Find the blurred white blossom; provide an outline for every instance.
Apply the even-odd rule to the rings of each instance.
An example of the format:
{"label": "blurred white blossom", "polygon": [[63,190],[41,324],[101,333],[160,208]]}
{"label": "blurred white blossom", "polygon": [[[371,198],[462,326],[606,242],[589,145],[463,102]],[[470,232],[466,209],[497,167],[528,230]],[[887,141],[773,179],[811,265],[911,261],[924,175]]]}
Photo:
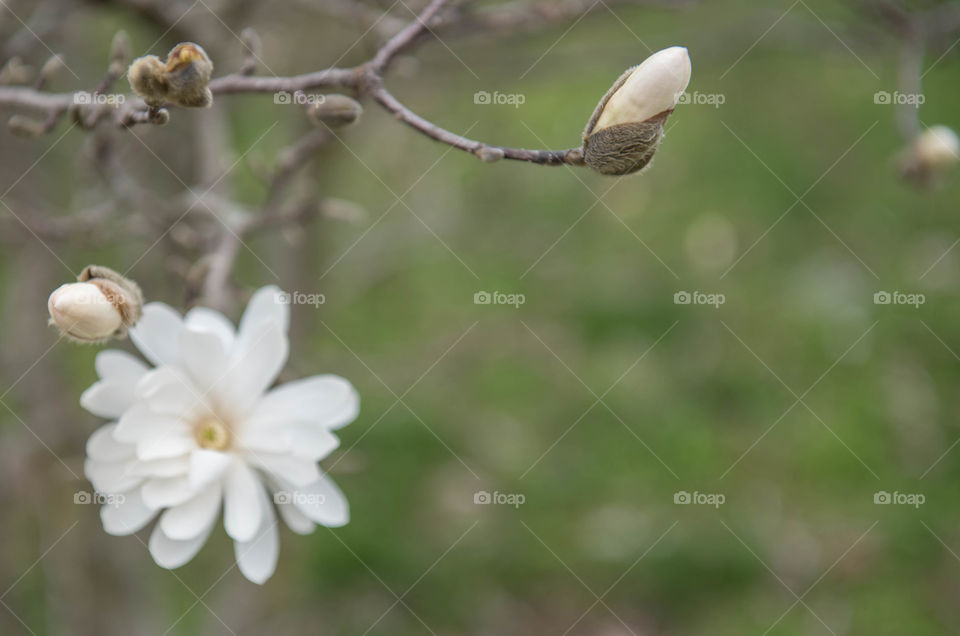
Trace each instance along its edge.
{"label": "blurred white blossom", "polygon": [[102,506],[101,515],[106,532],[124,536],[138,531],[160,514],[148,544],[151,554],[160,567],[177,568],[191,560],[206,541],[218,519],[222,500],[225,532],[234,540],[238,568],[249,580],[262,585],[274,572],[278,557],[277,512],[294,533],[309,534],[317,524],[335,527],[349,522],[348,503],[339,488],[316,465],[340,444],[333,431],[353,421],[359,410],[359,398],[351,383],[335,375],[319,375],[287,383],[268,391],[288,357],[288,306],[280,301],[280,289],[265,286],[253,296],[237,329],[219,312],[197,307],[182,317],[166,304],[152,303],[144,307],[143,317],[129,335],[153,369],[125,351],[103,351],[95,359],[99,380],[80,397],[82,406],[96,415],[114,420],[93,433],[87,444],[86,475],[100,494],[125,494],[123,504]]}

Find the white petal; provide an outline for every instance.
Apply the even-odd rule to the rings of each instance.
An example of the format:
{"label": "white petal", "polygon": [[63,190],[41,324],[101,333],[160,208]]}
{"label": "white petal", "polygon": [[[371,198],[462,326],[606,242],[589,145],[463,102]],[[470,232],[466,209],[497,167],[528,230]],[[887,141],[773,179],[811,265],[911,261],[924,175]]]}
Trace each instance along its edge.
{"label": "white petal", "polygon": [[137,405],[123,414],[113,434],[118,441],[132,443],[144,439],[179,433],[184,434],[189,433],[189,428],[186,423],[177,417],[155,413],[142,405]]}
{"label": "white petal", "polygon": [[226,376],[221,384],[223,392],[229,394],[230,407],[240,414],[246,412],[258,401],[269,386],[273,383],[286,361],[289,349],[288,339],[277,321],[268,321],[260,326],[251,336],[247,337],[241,332]]}
{"label": "white petal", "polygon": [[222,494],[220,484],[213,484],[188,501],[167,510],[160,519],[160,524],[165,535],[169,538],[175,540],[188,540],[196,537],[207,530],[214,522],[218,512]]}
{"label": "white petal", "polygon": [[242,317],[239,325],[238,336],[241,340],[249,340],[264,323],[275,321],[279,323],[284,334],[289,330],[289,306],[282,291],[277,286],[271,285],[262,288],[253,294]]}
{"label": "white petal", "polygon": [[183,541],[174,540],[166,536],[162,529],[161,524],[157,524],[152,532],[149,543],[149,550],[156,563],[163,568],[171,569],[179,567],[190,561],[197,553],[206,541],[213,527],[213,523],[197,536],[191,539]]}
{"label": "white petal", "polygon": [[294,490],[292,494],[293,503],[306,517],[319,524],[330,527],[339,527],[349,522],[349,505],[344,495],[333,481],[324,474],[319,480],[309,486]]}
{"label": "white petal", "polygon": [[308,486],[319,479],[321,474],[315,460],[294,455],[278,455],[270,453],[250,453],[249,461],[261,467],[273,476],[298,488]]}
{"label": "white petal", "polygon": [[181,361],[194,381],[198,391],[205,394],[222,381],[227,370],[226,350],[219,336],[213,332],[196,330],[188,327],[180,331],[179,340]]}
{"label": "white petal", "polygon": [[109,418],[118,418],[132,405],[135,396],[133,386],[125,382],[109,380],[102,380],[93,384],[81,394],[80,405],[89,412],[100,417]]}
{"label": "white petal", "polygon": [[81,406],[94,414],[102,417],[117,418],[131,406],[136,395],[134,388],[139,380],[148,370],[144,364],[128,353],[117,350],[106,350],[97,355],[95,364],[100,381],[93,385],[83,393],[80,400]]}
{"label": "white petal", "polygon": [[113,462],[105,462],[97,461],[91,458],[87,458],[84,463],[84,473],[96,491],[105,494],[123,493],[139,485],[142,481],[142,477],[131,474],[128,468],[133,462],[129,461]]}
{"label": "white petal", "polygon": [[119,350],[106,350],[98,353],[95,360],[95,367],[100,378],[107,380],[115,380],[135,383],[142,375],[148,371],[148,367],[141,361],[127,352]]}
{"label": "white petal", "polygon": [[156,412],[181,417],[188,417],[207,404],[205,397],[193,384],[189,378],[170,367],[161,367],[146,374],[137,384],[137,393],[140,399],[152,410]]}
{"label": "white petal", "polygon": [[155,509],[176,506],[185,502],[193,497],[197,491],[191,487],[187,478],[182,476],[170,478],[156,478],[146,481],[140,491],[144,502],[148,507]]}
{"label": "white petal", "polygon": [[92,459],[105,462],[117,462],[132,459],[134,455],[134,449],[132,445],[120,442],[115,438],[114,433],[117,427],[114,422],[103,426],[96,430],[87,441],[86,448],[87,455]]}
{"label": "white petal", "polygon": [[259,480],[252,470],[242,461],[235,460],[226,474],[224,502],[224,526],[228,535],[239,542],[248,541],[252,539],[261,525],[264,513],[259,492],[263,488]]}
{"label": "white petal", "polygon": [[191,329],[210,332],[216,334],[220,339],[225,351],[231,351],[235,338],[235,330],[231,322],[221,313],[205,307],[196,307],[187,312],[184,319],[184,324]]}
{"label": "white petal", "polygon": [[326,429],[306,426],[296,426],[286,430],[295,454],[308,458],[314,462],[323,459],[339,446],[340,441],[338,437]]}
{"label": "white petal", "polygon": [[174,458],[187,454],[197,448],[196,441],[188,434],[180,432],[172,432],[165,435],[141,438],[136,444],[136,455],[138,459],[143,461]]}
{"label": "white petal", "polygon": [[297,508],[292,502],[277,502],[277,508],[281,517],[289,528],[294,532],[301,535],[306,535],[312,533],[315,528],[315,524],[301,512]]}
{"label": "white petal", "polygon": [[243,448],[258,453],[288,453],[292,452],[290,437],[281,430],[257,428],[243,426],[240,431],[238,437],[238,445]]}
{"label": "white petal", "polygon": [[124,501],[118,505],[107,504],[101,507],[100,514],[104,529],[107,533],[116,536],[125,536],[137,532],[150,522],[157,512],[146,506],[143,501],[138,490],[133,490],[124,494]]}
{"label": "white petal", "polygon": [[175,457],[133,462],[129,468],[130,474],[139,476],[150,477],[174,477],[186,475],[189,469],[189,463],[188,456],[183,455]]}
{"label": "white petal", "polygon": [[172,365],[178,362],[178,348],[177,337],[182,324],[181,316],[165,303],[148,303],[143,309],[143,315],[137,323],[130,331],[131,339],[144,356],[156,365]]}
{"label": "white petal", "polygon": [[317,423],[329,429],[337,429],[355,420],[359,410],[359,396],[350,382],[339,376],[326,374],[315,376],[286,383],[270,391],[258,404],[248,420],[254,426],[268,426],[272,424],[301,423]]}
{"label": "white petal", "polygon": [[233,459],[229,454],[206,449],[197,449],[191,453],[189,461],[189,479],[194,488],[201,488],[220,478],[229,467]]}
{"label": "white petal", "polygon": [[259,499],[264,512],[261,524],[256,534],[251,540],[246,542],[236,541],[234,545],[238,567],[247,579],[257,584],[263,584],[271,577],[276,568],[279,551],[277,524],[272,506],[267,498],[263,485],[259,484]]}

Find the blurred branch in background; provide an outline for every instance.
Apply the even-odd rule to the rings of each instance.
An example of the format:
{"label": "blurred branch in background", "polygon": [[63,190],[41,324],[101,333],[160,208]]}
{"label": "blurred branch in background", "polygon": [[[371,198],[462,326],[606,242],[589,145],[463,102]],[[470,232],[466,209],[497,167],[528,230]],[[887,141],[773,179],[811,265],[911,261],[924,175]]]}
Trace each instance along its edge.
{"label": "blurred branch in background", "polygon": [[906,145],[899,158],[899,169],[902,177],[917,187],[927,188],[939,185],[947,170],[955,165],[960,157],[960,142],[954,130],[945,126],[926,127],[920,119],[920,107],[925,101],[922,81],[925,74],[925,60],[930,49],[945,49],[938,60],[956,45],[955,37],[960,29],[960,6],[953,3],[945,3],[931,8],[917,9],[895,0],[870,0],[861,4],[865,13],[885,25],[899,40],[899,59],[895,107],[897,127]]}
{"label": "blurred branch in background", "polygon": [[[576,0],[559,3],[510,3],[473,11],[469,3],[449,5],[447,0],[433,0],[410,20],[400,21],[365,4],[336,2],[312,5],[347,18],[373,20],[380,33],[392,33],[367,62],[348,68],[329,68],[286,77],[253,76],[262,61],[259,36],[248,27],[240,38],[246,54],[238,71],[213,79],[208,86],[214,96],[260,93],[284,94],[300,103],[305,91],[334,88],[349,89],[357,99],[368,95],[400,121],[428,137],[470,153],[489,163],[504,158],[546,165],[583,165],[583,149],[535,150],[497,146],[463,137],[424,119],[402,104],[386,87],[383,78],[397,57],[439,32],[502,34],[534,29],[580,17],[597,9],[599,4]],[[179,268],[187,281],[187,301],[203,302],[224,310],[237,300],[229,284],[230,273],[247,233],[304,224],[324,210],[323,203],[283,202],[288,184],[332,136],[322,131],[309,135],[282,154],[275,173],[267,177],[269,191],[257,212],[232,202],[229,196],[207,193],[197,196],[194,190],[223,189],[215,176],[222,174],[223,144],[214,138],[224,126],[217,108],[205,114],[196,138],[201,177],[181,198],[187,207],[178,214],[178,201],[159,203],[167,211],[159,217],[178,220],[198,207],[218,220],[190,238],[193,243],[205,246],[205,254],[192,266]],[[49,93],[42,91],[52,74],[66,66],[54,55],[33,86],[0,86],[0,105],[26,109],[42,116],[42,120],[19,114],[10,118],[10,129],[30,137],[50,133],[65,114],[77,128],[93,130],[108,120],[124,129],[139,124],[163,124],[169,119],[165,109],[146,104],[139,96],[107,93],[131,60],[130,45],[123,32],[114,37],[107,74],[91,92]],[[81,232],[103,242],[129,231],[131,235],[148,239],[152,228],[166,241],[168,232],[139,217],[142,213],[128,214],[121,225],[105,223],[120,210],[113,205],[100,205],[64,217],[52,218],[36,209],[9,209],[17,224],[29,234],[51,242],[67,240]],[[166,32],[176,29],[179,35],[202,39],[178,6],[149,0],[121,0],[118,4],[145,17]],[[1,76],[13,84],[29,75],[16,57],[8,59]],[[102,169],[109,182],[125,180],[118,165]],[[151,195],[138,191],[132,198],[141,203]],[[682,2],[638,3],[681,7]],[[138,186],[124,182],[127,195]],[[185,232],[170,235],[169,239],[176,242]],[[133,210],[146,209],[141,205],[130,205]],[[4,235],[13,236],[21,232],[7,231]]]}

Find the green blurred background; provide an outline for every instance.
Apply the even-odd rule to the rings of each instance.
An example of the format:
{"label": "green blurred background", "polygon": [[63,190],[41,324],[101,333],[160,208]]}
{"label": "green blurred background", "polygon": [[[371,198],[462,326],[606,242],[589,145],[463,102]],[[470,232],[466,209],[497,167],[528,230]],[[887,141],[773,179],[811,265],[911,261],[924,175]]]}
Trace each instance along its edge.
{"label": "green blurred background", "polygon": [[[107,537],[94,506],[74,505],[86,438],[100,423],[76,402],[93,379],[96,348],[70,345],[46,327],[45,296],[90,261],[130,271],[149,297],[183,308],[183,284],[172,248],[143,237],[98,241],[96,234],[43,245],[9,223],[2,253],[3,330],[0,477],[0,632],[47,634],[242,634],[645,635],[960,634],[960,454],[957,450],[958,319],[958,180],[921,192],[898,180],[894,165],[901,147],[892,106],[875,104],[874,93],[897,89],[898,39],[851,2],[723,0],[670,7],[596,5],[591,14],[516,34],[455,33],[424,42],[387,77],[388,87],[417,113],[455,132],[491,143],[532,148],[574,146],[596,102],[623,70],[668,45],[687,45],[694,65],[690,92],[723,96],[723,105],[680,104],[650,170],[618,181],[575,168],[480,162],[405,128],[370,102],[359,125],[340,131],[307,172],[322,194],[356,203],[342,218],[325,217],[301,231],[257,237],[241,255],[233,280],[249,291],[266,284],[325,296],[325,304],[294,306],[290,378],[331,371],[352,380],[362,396],[362,415],[342,432],[343,446],[324,462],[351,501],[351,524],[301,537],[283,529],[278,572],[262,588],[245,581],[233,565],[232,543],[219,529],[194,561],[173,573],[156,567],[139,537]],[[88,158],[108,143],[128,177],[163,198],[198,180],[193,140],[206,115],[175,110],[170,126],[91,134],[60,127],[37,141],[0,131],[0,186],[11,209],[62,215],[108,196]],[[237,68],[242,52],[232,32],[253,25],[264,40],[265,73],[288,74],[362,62],[381,40],[302,2],[271,5],[195,4],[183,20],[200,30],[221,74]],[[97,83],[114,31],[126,28],[137,52],[163,53],[179,40],[122,3],[73,3],[67,27],[43,37],[83,80],[62,72],[50,88],[64,92]],[[237,200],[255,206],[266,193],[255,169],[310,129],[303,115],[264,96],[219,97],[231,163],[245,155],[223,183]],[[958,126],[960,50],[945,45],[928,52],[921,122]],[[926,294],[921,307],[874,305],[873,294],[883,290]],[[721,307],[674,304],[679,291],[725,294]],[[474,304],[480,291],[524,294],[520,307]],[[923,494],[922,506],[874,504],[877,491]],[[474,504],[478,491],[524,495],[521,506]],[[477,91],[524,95],[521,106],[476,104]],[[723,494],[723,505],[677,505],[680,492]],[[41,45],[24,57],[37,66],[50,53]],[[6,36],[22,27],[1,9]],[[413,15],[400,3],[390,15],[405,21]],[[9,4],[25,18],[32,3]]]}

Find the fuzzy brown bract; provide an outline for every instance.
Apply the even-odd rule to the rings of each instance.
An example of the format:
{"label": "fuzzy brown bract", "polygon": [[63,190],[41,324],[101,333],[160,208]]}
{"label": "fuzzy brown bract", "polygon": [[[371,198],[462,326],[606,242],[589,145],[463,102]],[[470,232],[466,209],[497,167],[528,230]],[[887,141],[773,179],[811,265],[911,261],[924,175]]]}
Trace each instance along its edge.
{"label": "fuzzy brown bract", "polygon": [[156,56],[148,55],[134,60],[128,69],[127,76],[132,89],[138,95],[150,106],[160,107],[165,101],[168,90],[168,86],[165,76],[165,70],[163,62]]}
{"label": "fuzzy brown bract", "polygon": [[209,58],[203,49],[194,43],[181,43],[171,50],[168,56],[165,73],[169,88],[168,97],[172,102],[185,107],[207,107],[211,105],[213,97],[211,92],[207,86],[211,78],[213,65]]}
{"label": "fuzzy brown bract", "polygon": [[621,124],[602,129],[587,136],[584,142],[584,160],[587,165],[601,174],[619,176],[633,173],[642,169],[649,164],[658,147],[663,135],[663,118],[658,117],[644,122]]}
{"label": "fuzzy brown bract", "polygon": [[93,265],[87,265],[77,278],[78,282],[89,282],[97,285],[108,299],[119,311],[123,320],[123,326],[117,336],[125,336],[128,328],[136,324],[142,315],[142,309],[144,301],[143,294],[138,284],[134,281],[105,266]]}

